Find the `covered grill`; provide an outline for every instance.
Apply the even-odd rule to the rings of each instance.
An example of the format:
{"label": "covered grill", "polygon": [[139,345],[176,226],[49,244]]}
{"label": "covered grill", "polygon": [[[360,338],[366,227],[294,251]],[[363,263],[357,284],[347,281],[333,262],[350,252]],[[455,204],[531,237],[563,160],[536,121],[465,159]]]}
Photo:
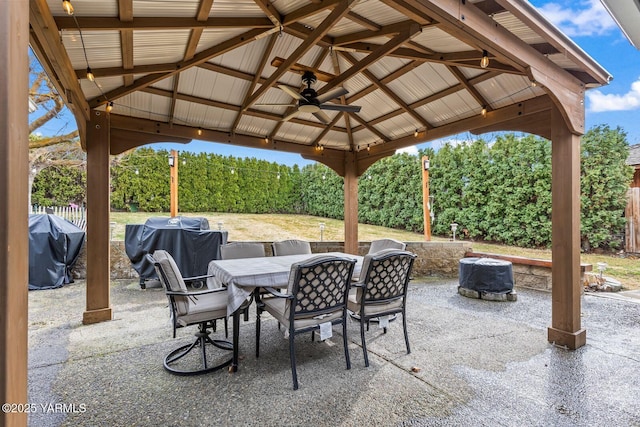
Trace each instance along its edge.
{"label": "covered grill", "polygon": [[150,218],[143,224],[127,224],[125,232],[125,249],[133,267],[139,273],[141,287],[145,288],[145,280],[158,278],[153,266],[145,260],[145,255],[159,249],[165,250],[171,254],[184,277],[206,275],[209,261],[220,258],[220,246],[227,243],[227,231],[210,230],[207,219],[199,217],[163,217]]}

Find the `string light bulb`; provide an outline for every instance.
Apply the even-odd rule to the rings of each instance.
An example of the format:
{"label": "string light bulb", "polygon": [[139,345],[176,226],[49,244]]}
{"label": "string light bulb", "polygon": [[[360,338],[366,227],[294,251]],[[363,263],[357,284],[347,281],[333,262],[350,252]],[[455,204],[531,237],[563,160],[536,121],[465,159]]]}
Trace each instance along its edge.
{"label": "string light bulb", "polygon": [[483,69],[488,67],[489,63],[489,58],[487,50],[483,50],[482,54],[482,58],[480,62],[480,65]]}
{"label": "string light bulb", "polygon": [[269,139],[268,136],[265,136],[264,139],[265,144],[268,144],[269,143]]}
{"label": "string light bulb", "polygon": [[414,133],[414,137],[415,137],[417,138],[419,134],[418,129],[416,129]]}
{"label": "string light bulb", "polygon": [[487,112],[487,108],[486,105],[483,105],[481,112],[482,117],[486,117]]}
{"label": "string light bulb", "polygon": [[111,102],[108,103],[105,109],[107,113],[110,113],[113,109],[114,104],[112,100]]}
{"label": "string light bulb", "polygon": [[90,67],[87,67],[86,74],[87,79],[92,82],[94,82],[95,78],[94,74],[92,72]]}
{"label": "string light bulb", "polygon": [[200,137],[201,136],[203,132],[202,128],[198,128],[197,133]]}
{"label": "string light bulb", "polygon": [[65,12],[70,16],[74,14],[74,10],[73,5],[72,5],[70,0],[62,0],[62,7]]}

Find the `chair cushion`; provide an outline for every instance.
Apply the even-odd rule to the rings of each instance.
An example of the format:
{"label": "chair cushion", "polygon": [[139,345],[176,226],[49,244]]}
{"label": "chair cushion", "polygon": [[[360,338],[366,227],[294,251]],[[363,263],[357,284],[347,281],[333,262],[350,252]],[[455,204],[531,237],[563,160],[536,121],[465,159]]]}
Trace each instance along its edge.
{"label": "chair cushion", "polygon": [[[287,308],[287,301],[283,298],[268,298],[263,300],[265,306],[265,310],[271,314],[275,318],[283,325],[288,328],[289,320],[289,312]],[[312,326],[314,326],[337,319],[342,317],[342,309],[335,310],[336,311],[317,319],[312,317],[299,318],[294,321],[294,330],[298,330]]]}
{"label": "chair cushion", "polygon": [[221,291],[213,293],[194,296],[187,299],[188,303],[188,309],[187,313],[177,317],[177,323],[183,326],[185,326],[210,320],[222,318],[226,317],[227,311],[227,291]]}
{"label": "chair cushion", "polygon": [[[388,303],[380,304],[367,304],[365,307],[365,316],[372,316],[389,311],[402,311],[402,298],[398,298]],[[357,298],[356,294],[350,294],[348,299],[347,304],[348,309],[355,313],[359,314],[361,309],[361,303],[360,305],[361,298]]]}
{"label": "chair cushion", "polygon": [[370,246],[369,253],[371,254],[376,253],[382,250],[386,249],[405,250],[407,245],[403,242],[392,239],[380,239],[372,241]]}

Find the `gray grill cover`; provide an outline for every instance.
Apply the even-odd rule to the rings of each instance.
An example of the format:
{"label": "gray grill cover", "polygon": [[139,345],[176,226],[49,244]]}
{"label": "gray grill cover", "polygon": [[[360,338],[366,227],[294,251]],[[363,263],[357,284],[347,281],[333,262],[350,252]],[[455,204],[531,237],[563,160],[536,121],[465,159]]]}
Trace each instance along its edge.
{"label": "gray grill cover", "polygon": [[149,218],[144,224],[132,224],[126,225],[125,236],[125,250],[134,268],[140,276],[141,280],[157,278],[153,265],[148,263],[145,257],[147,253],[153,254],[155,250],[163,249],[171,254],[184,277],[207,275],[208,263],[212,260],[220,258],[220,245],[227,243],[227,231],[219,231],[209,230],[209,225],[206,218],[195,217],[174,217],[174,218],[164,217]]}
{"label": "gray grill cover", "polygon": [[73,281],[71,270],[77,259],[85,239],[85,232],[70,221],[52,214],[31,214],[29,218],[29,281],[28,286],[29,290],[58,288]]}
{"label": "gray grill cover", "polygon": [[512,263],[508,261],[499,260],[487,258],[478,258],[470,257],[461,259],[459,263],[459,283],[461,287],[482,292],[501,293],[507,293],[512,292],[514,283],[512,269]]}

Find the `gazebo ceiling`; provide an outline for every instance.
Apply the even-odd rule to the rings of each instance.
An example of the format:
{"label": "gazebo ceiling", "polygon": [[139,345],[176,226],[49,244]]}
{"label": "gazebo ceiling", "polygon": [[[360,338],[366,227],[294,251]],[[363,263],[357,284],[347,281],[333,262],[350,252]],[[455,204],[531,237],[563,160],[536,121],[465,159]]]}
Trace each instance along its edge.
{"label": "gazebo ceiling", "polygon": [[[564,104],[566,119],[577,133],[581,133],[584,89],[606,84],[612,77],[525,1],[515,0],[339,0],[71,0],[75,15],[66,15],[60,0],[31,0],[31,45],[78,120],[82,140],[90,110],[111,107],[112,138],[131,139],[111,146],[114,153],[147,141],[134,135],[149,134],[172,135],[174,140],[199,139],[300,152],[312,158],[314,151],[384,152],[460,132],[515,128],[544,134],[532,120],[521,120],[532,113],[540,123],[552,103]],[[323,95],[342,86],[348,93],[327,102],[331,105],[360,106],[360,112],[323,109],[319,115],[298,110],[294,96],[307,86],[301,81],[304,71],[312,71],[318,80],[312,86],[322,102]],[[488,55],[488,66],[481,67],[483,52]],[[88,67],[96,78],[93,82],[87,78]]]}

